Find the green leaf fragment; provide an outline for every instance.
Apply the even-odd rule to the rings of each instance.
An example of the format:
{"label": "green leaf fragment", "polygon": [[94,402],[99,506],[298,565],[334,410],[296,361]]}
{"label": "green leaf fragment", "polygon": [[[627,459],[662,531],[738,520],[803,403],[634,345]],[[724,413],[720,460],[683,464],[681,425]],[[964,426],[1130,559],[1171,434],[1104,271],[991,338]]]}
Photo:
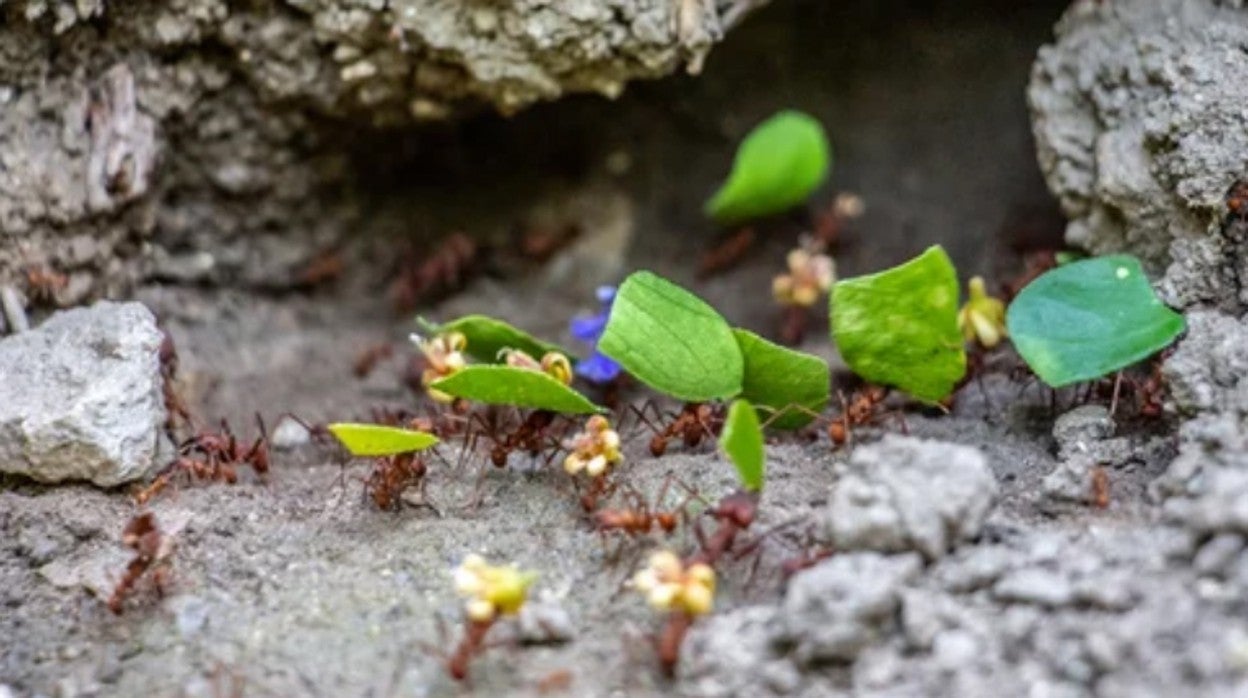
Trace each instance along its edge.
{"label": "green leaf fragment", "polygon": [[546,374],[533,370],[502,365],[471,365],[433,383],[430,387],[456,397],[487,404],[506,405],[571,414],[588,414],[605,411],[583,395]]}
{"label": "green leaf fragment", "polygon": [[818,413],[826,406],[830,396],[830,371],[827,363],[821,358],[774,344],[749,331],[737,328],[734,333],[744,361],[743,386],[741,397],[755,405],[772,427],[779,429],[799,429],[814,420],[811,412]]}
{"label": "green leaf fragment", "polygon": [[597,345],[599,351],[619,364],[629,373],[655,390],[686,401],[699,402],[732,397],[742,392],[743,360],[730,326],[711,306],[684,289],[650,272],[640,271],[629,276],[618,290],[607,326]]}
{"label": "green leaf fragment", "polygon": [[719,444],[721,448],[736,467],[743,486],[747,491],[759,492],[764,484],[765,472],[765,450],[762,430],[755,409],[748,401],[739,399],[732,403],[722,429]]}
{"label": "green leaf fragment", "polygon": [[781,111],[753,129],[742,142],[737,151],[729,178],[705,205],[705,213],[721,224],[729,224],[782,212],[805,201],[825,180],[830,168],[830,146],[821,124],[809,115],[796,111]]}
{"label": "green leaf fragment", "polygon": [[867,381],[895,387],[922,401],[936,402],[946,397],[965,373],[966,359],[963,338],[957,325],[959,287],[956,272],[948,256],[940,246],[933,246],[911,261],[879,273],[840,281],[834,285],[831,302],[831,321],[833,336],[842,356],[853,371]]}
{"label": "green leaf fragment", "polygon": [[353,456],[362,457],[384,457],[423,450],[437,444],[440,440],[435,436],[425,432],[367,423],[333,423],[327,427]]}
{"label": "green leaf fragment", "polygon": [[539,360],[545,354],[552,351],[559,352],[572,359],[571,355],[564,349],[558,345],[541,340],[503,321],[483,315],[467,315],[440,325],[418,318],[418,322],[427,333],[436,334],[456,331],[462,333],[467,341],[465,352],[478,361],[489,363],[500,363],[499,352],[507,348],[520,350]]}
{"label": "green leaf fragment", "polygon": [[1138,260],[1130,255],[1114,255],[1071,262],[1045,273],[1023,289],[1007,309],[1007,328],[1018,352],[1037,375],[1053,388],[1104,376],[1144,359],[1173,342],[1186,329],[1183,317],[1165,306],[1155,294]]}

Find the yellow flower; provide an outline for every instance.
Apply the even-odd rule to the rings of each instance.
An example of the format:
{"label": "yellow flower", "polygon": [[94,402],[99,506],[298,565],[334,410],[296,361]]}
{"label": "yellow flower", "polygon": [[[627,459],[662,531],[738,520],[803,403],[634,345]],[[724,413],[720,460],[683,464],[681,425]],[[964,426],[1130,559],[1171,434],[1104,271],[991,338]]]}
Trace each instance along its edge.
{"label": "yellow flower", "polygon": [[542,358],[540,362],[524,351],[510,348],[505,348],[499,351],[498,357],[508,366],[541,372],[546,374],[565,385],[570,385],[573,377],[572,367],[570,361],[564,354],[554,351],[547,352]]}
{"label": "yellow flower", "polygon": [[800,247],[789,252],[787,257],[788,273],[776,276],[773,281],[773,296],[780,305],[809,307],[815,304],[821,296],[829,290],[835,278],[835,264],[830,256],[820,253],[812,253]]}
{"label": "yellow flower", "polygon": [[465,367],[466,363],[463,354],[467,344],[466,337],[457,331],[438,335],[428,340],[414,334],[410,337],[421,351],[426,360],[427,366],[422,373],[422,382],[431,398],[438,402],[449,403],[454,400],[453,396],[429,387],[431,383],[451,375]]}
{"label": "yellow flower", "polygon": [[620,438],[617,432],[611,428],[607,419],[600,415],[594,415],[588,419],[583,430],[572,439],[563,444],[571,452],[564,461],[565,471],[574,476],[583,470],[593,478],[604,474],[611,467],[622,461],[623,457],[620,451]]}
{"label": "yellow flower", "polygon": [[469,619],[475,622],[491,621],[500,615],[513,615],[519,612],[527,598],[528,589],[536,579],[536,574],[519,570],[515,565],[501,566],[490,566],[482,556],[473,554],[468,556],[454,572],[454,582],[457,593],[467,600],[465,608]]}
{"label": "yellow flower", "polygon": [[976,276],[968,282],[968,300],[958,313],[958,325],[966,341],[976,341],[984,347],[990,349],[994,347],[1008,335],[1005,320],[1005,306],[1003,302],[987,294],[983,278]]}
{"label": "yellow flower", "polygon": [[692,616],[704,615],[712,611],[716,582],[715,573],[709,565],[700,562],[685,566],[673,552],[665,550],[652,554],[646,567],[636,573],[633,579],[633,586],[646,597],[649,604],[658,610],[682,612]]}

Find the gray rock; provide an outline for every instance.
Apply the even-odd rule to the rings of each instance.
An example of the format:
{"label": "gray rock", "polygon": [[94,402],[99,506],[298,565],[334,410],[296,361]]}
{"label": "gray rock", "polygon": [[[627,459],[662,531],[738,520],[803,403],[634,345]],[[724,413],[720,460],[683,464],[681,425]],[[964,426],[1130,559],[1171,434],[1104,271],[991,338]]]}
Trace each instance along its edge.
{"label": "gray rock", "polygon": [[822,536],[841,550],[868,549],[889,552],[917,550],[929,559],[941,558],[958,542],[977,536],[996,501],[998,486],[983,454],[975,448],[942,442],[890,435],[879,442],[856,449],[849,462],[838,469],[838,480],[833,486],[829,504],[821,519]]}
{"label": "gray rock", "polygon": [[966,554],[944,558],[937,569],[937,577],[947,590],[957,593],[969,593],[992,585],[1012,564],[1014,556],[1009,550],[998,546],[978,546],[970,549]]}
{"label": "gray rock", "polygon": [[570,614],[564,606],[551,602],[533,602],[522,607],[517,619],[517,630],[519,639],[522,643],[539,645],[552,644],[559,644],[571,641],[576,636],[576,630]]}
{"label": "gray rock", "polygon": [[1244,174],[1242,154],[1248,146],[1248,54],[1228,48],[1248,44],[1248,16],[1234,4],[1212,0],[1135,0],[1125,3],[1075,2],[1058,25],[1056,43],[1039,51],[1028,93],[1040,163],[1050,189],[1056,194],[1070,219],[1067,240],[1097,253],[1129,251],[1143,257],[1156,271],[1170,264],[1163,288],[1168,301],[1184,307],[1198,303],[1233,304],[1248,264],[1238,233],[1221,227],[1228,188]]}
{"label": "gray rock", "polygon": [[922,565],[921,557],[914,554],[886,556],[875,553],[853,553],[835,557],[797,575],[791,581],[781,608],[780,639],[794,647],[794,655],[799,664],[808,665],[824,662],[851,662],[865,648],[883,638],[893,625],[901,600],[902,586],[919,575]]}
{"label": "gray rock", "polygon": [[0,414],[0,469],[46,482],[85,480],[108,487],[140,479],[152,469],[165,444],[162,428],[166,417],[158,355],[162,336],[151,313],[141,304],[101,302],[91,307],[56,313],[39,328],[0,341]]}
{"label": "gray rock", "polygon": [[1091,444],[1111,438],[1115,430],[1115,425],[1107,407],[1099,405],[1083,405],[1061,415],[1054,421],[1053,436],[1058,446],[1058,457],[1065,458],[1088,452]]}
{"label": "gray rock", "polygon": [[1070,582],[1064,575],[1048,570],[1034,567],[1017,570],[1008,574],[994,585],[993,594],[995,598],[1008,603],[1027,603],[1055,607],[1067,605],[1074,599],[1074,593]]}
{"label": "gray rock", "polygon": [[311,434],[307,428],[291,417],[287,416],[282,418],[274,428],[270,438],[271,445],[275,450],[282,451],[295,450],[310,443],[312,439]]}
{"label": "gray rock", "polygon": [[1231,533],[1223,533],[1215,536],[1201,547],[1193,561],[1193,566],[1200,574],[1221,576],[1242,552],[1245,546],[1245,540],[1242,535]]}
{"label": "gray rock", "polygon": [[703,698],[741,696],[785,695],[796,690],[801,682],[801,675],[791,661],[780,653],[775,643],[775,637],[778,630],[779,612],[775,606],[755,606],[736,609],[700,620],[690,631],[682,647],[681,660],[677,668],[683,694]]}
{"label": "gray rock", "polygon": [[1093,484],[1094,470],[1101,466],[1096,459],[1086,454],[1073,455],[1061,462],[1042,480],[1042,490],[1049,503],[1071,503],[1090,504],[1094,498]]}

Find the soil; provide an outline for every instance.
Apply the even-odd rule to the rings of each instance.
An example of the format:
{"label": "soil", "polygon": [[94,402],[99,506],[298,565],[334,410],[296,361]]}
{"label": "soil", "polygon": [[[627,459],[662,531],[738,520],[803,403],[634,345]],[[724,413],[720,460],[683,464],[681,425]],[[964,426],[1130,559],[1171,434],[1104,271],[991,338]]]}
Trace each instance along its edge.
{"label": "soil", "polygon": [[[118,535],[135,508],[127,492],[6,482],[0,490],[0,637],[0,695],[112,695],[710,695],[702,683],[668,681],[656,668],[650,643],[659,621],[623,583],[660,540],[605,541],[587,525],[567,476],[558,468],[516,456],[504,470],[449,443],[432,462],[426,498],[394,512],[378,512],[363,498],[364,463],[345,462],[314,444],[278,453],[268,482],[180,486],[151,505],[162,525],[177,529],[172,590],[163,598],[142,590],[118,618],[103,603],[128,558]],[[843,16],[798,6],[765,11],[769,31],[812,32],[841,17],[888,30],[886,45],[852,55],[830,38],[812,58],[776,54],[782,40],[761,31],[730,39],[698,80],[644,88],[615,107],[629,115],[620,125],[598,122],[606,136],[577,161],[623,149],[634,165],[625,174],[543,177],[531,200],[595,223],[578,244],[538,270],[473,280],[462,292],[419,311],[436,319],[483,311],[568,345],[566,319],[591,307],[590,288],[644,266],[689,283],[736,323],[772,334],[778,318],[766,289],[805,220],[774,220],[743,268],[694,284],[693,261],[711,242],[696,206],[726,165],[733,134],[783,103],[811,110],[840,135],[835,189],[859,192],[869,207],[837,253],[842,275],[852,275],[896,263],[934,242],[944,242],[965,274],[1017,272],[1019,247],[1041,246],[1061,234],[1031,156],[1022,90],[1031,58],[1060,6],[963,13],[939,3],[903,18],[860,9]],[[296,295],[149,284],[136,293],[161,319],[181,350],[181,388],[198,416],[227,419],[248,436],[257,411],[272,425],[286,412],[311,422],[367,417],[371,408],[414,404],[401,379],[410,319],[394,315],[376,278],[376,240],[351,254],[348,274],[339,284]],[[985,452],[1002,490],[987,533],[968,550],[1020,541],[1110,536],[1114,569],[1133,571],[1132,547],[1152,535],[1161,514],[1145,490],[1167,465],[1165,448],[1152,448],[1112,473],[1109,507],[1054,506],[1042,495],[1042,480],[1059,463],[1051,434],[1054,417],[1076,400],[1065,392],[1055,410],[1045,392],[1010,378],[1005,358],[999,370],[963,389],[951,415],[911,408],[905,426],[914,435],[972,445]],[[562,645],[520,646],[503,631],[463,686],[447,679],[440,660],[461,629],[449,572],[472,551],[541,572],[535,597],[570,612],[576,637]],[[797,533],[826,506],[836,464],[849,455],[820,438],[773,443],[759,531],[797,521],[762,544],[757,574],[749,557],[725,570],[716,613],[776,605],[784,594],[778,564],[794,555]],[[650,432],[635,424],[625,430],[624,482],[651,496],[671,474],[713,501],[734,488],[733,470],[709,446],[653,459],[645,451]],[[479,145],[538,141],[555,116],[576,124],[567,142],[577,142],[606,106],[574,100],[505,121],[478,122]],[[1060,674],[1069,662],[1024,643],[1022,654],[981,672],[987,681],[1004,667],[1035,661],[1067,695],[1091,695],[1099,677],[1129,674],[1152,656],[1143,651],[1083,679]],[[929,677],[921,652],[898,650],[896,674],[875,686],[874,695],[923,695],[951,686]],[[862,688],[854,666],[806,666],[797,685],[778,693],[830,695]],[[379,166],[366,174],[391,188],[377,195],[381,234],[404,218],[391,171]],[[1070,629],[1124,625],[1099,608],[1078,606],[1052,612]],[[350,373],[359,351],[385,340],[401,350],[362,381]],[[1175,686],[1233,686],[1237,674],[1166,667]],[[777,62],[780,79],[743,88],[731,81],[733,69],[757,60]],[[1166,439],[1174,428],[1167,420],[1120,422],[1119,435]],[[803,347],[838,363],[818,317]],[[1010,604],[968,594],[949,596],[992,617]],[[927,566],[915,586],[934,586],[961,558]],[[902,427],[887,423],[858,435],[864,442]],[[711,115],[731,114],[723,130],[703,131]],[[1150,570],[1182,586],[1188,571]],[[695,544],[687,531],[666,544],[685,549]],[[651,130],[644,116],[665,115]],[[513,144],[493,162],[523,150]]]}

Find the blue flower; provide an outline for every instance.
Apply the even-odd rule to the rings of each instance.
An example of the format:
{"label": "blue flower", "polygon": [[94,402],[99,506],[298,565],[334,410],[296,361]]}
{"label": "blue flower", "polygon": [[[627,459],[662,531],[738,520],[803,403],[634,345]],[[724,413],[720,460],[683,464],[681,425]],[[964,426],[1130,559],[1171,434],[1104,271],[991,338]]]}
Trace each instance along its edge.
{"label": "blue flower", "polygon": [[599,352],[596,347],[598,341],[605,330],[616,293],[615,286],[600,286],[595,293],[601,307],[599,313],[586,317],[574,318],[570,324],[570,332],[575,338],[595,346],[589,357],[577,363],[574,373],[594,383],[607,383],[615,379],[621,372],[621,367],[611,359]]}

